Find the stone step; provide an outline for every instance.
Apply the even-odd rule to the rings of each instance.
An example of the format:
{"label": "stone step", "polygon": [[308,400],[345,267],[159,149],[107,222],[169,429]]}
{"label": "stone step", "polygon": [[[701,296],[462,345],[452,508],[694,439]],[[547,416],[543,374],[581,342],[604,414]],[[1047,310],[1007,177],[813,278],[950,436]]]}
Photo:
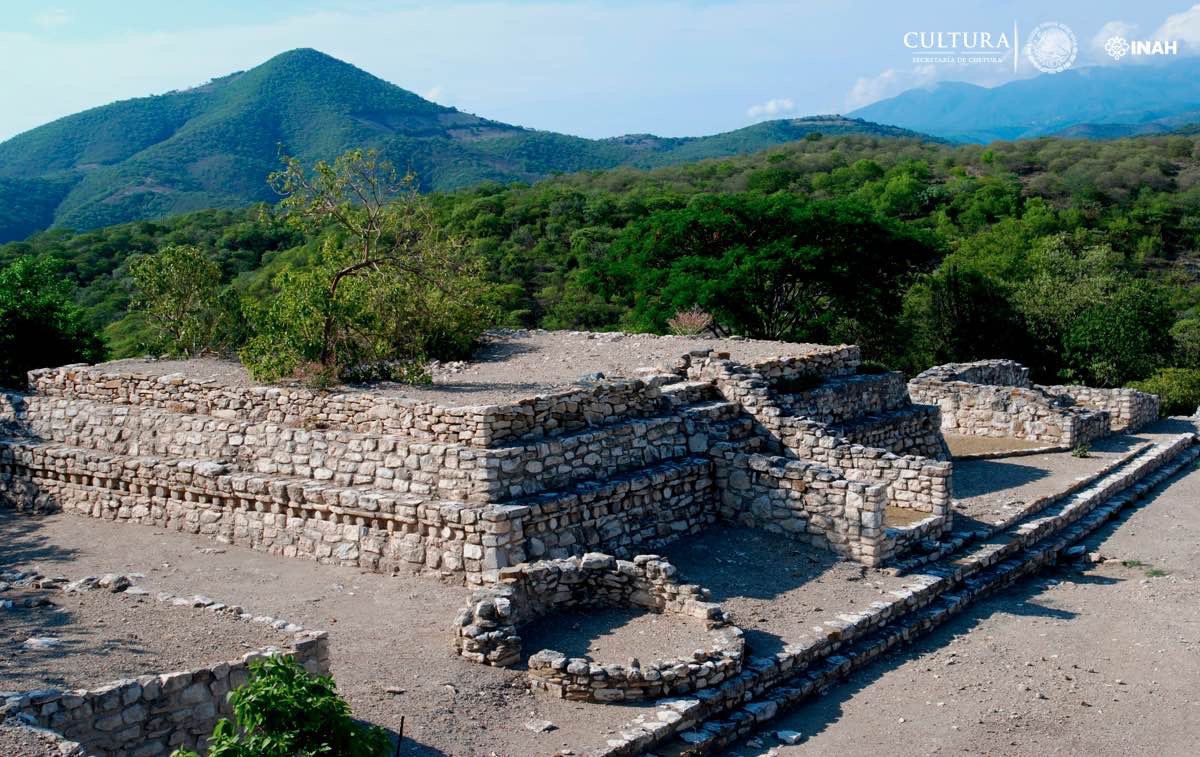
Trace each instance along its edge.
{"label": "stone step", "polygon": [[1064,551],[1096,529],[1130,503],[1142,497],[1200,458],[1200,449],[1191,447],[1126,491],[1110,499],[1072,526],[1014,558],[993,564],[952,592],[944,593],[931,603],[891,624],[862,637],[788,681],[754,697],[751,701],[718,719],[707,720],[679,734],[676,740],[656,749],[659,755],[702,754],[710,753],[748,735],[791,707],[804,703],[893,648],[906,643],[946,621],[979,599],[1006,589],[1021,579],[1055,563]]}
{"label": "stone step", "polygon": [[[1184,434],[1135,457],[1085,489],[1007,529],[987,543],[969,546],[908,577],[911,587],[893,592],[890,601],[873,603],[867,611],[826,622],[822,636],[787,646],[773,657],[751,660],[742,674],[716,688],[697,693],[692,699],[660,702],[653,718],[641,717],[594,754],[620,755],[637,754],[691,728],[690,736],[681,736],[675,747],[702,751],[711,738],[716,744],[716,735],[693,727],[705,721],[743,725],[752,723],[771,707],[763,702],[757,711],[741,707],[748,698],[767,699],[794,679],[821,680],[822,666],[841,671],[845,661],[835,657],[842,649],[878,633],[900,641],[910,639],[923,622],[911,627],[911,618],[946,618],[946,609],[977,595],[976,589],[996,584],[991,577],[1027,565],[1050,546],[1062,543],[1068,534],[1104,519],[1097,514],[1147,488],[1141,481],[1159,481],[1199,455],[1194,434]],[[731,709],[743,712],[740,716],[716,721]]]}

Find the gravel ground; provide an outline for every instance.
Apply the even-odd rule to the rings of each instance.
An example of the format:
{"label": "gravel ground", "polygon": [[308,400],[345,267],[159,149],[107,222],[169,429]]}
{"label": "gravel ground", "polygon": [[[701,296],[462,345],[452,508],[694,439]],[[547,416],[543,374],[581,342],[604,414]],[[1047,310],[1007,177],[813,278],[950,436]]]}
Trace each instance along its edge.
{"label": "gravel ground", "polygon": [[0,720],[0,755],[7,757],[45,757],[59,754],[58,743],[54,738],[41,731],[24,727],[14,722],[6,720]]}
{"label": "gravel ground", "polygon": [[627,664],[633,657],[644,663],[690,656],[693,651],[711,646],[709,633],[700,621],[683,616],[621,609],[607,609],[590,612],[578,611],[559,613],[531,624],[521,631],[524,652],[528,654],[545,649],[557,650],[571,657],[587,656],[602,664]]}
{"label": "gravel ground", "polygon": [[[1112,559],[1097,565],[1064,569],[984,601],[907,650],[887,656],[830,690],[825,696],[777,721],[756,743],[739,745],[729,754],[762,754],[773,746],[784,757],[803,755],[1055,754],[1123,757],[1130,754],[1194,755],[1200,738],[1200,481],[1200,471],[1193,471],[1094,536],[1087,545]],[[783,746],[772,735],[780,729],[803,733],[807,739],[797,746]]]}
{"label": "gravel ground", "polygon": [[[41,517],[20,516],[0,508],[0,565],[38,565],[43,572],[74,575],[145,572],[139,583],[152,592],[167,591],[180,595],[203,594],[223,603],[242,605],[249,612],[276,616],[330,633],[333,676],[356,716],[397,731],[405,717],[403,755],[513,755],[550,754],[569,745],[599,743],[642,711],[641,704],[599,705],[556,699],[527,690],[522,672],[473,664],[455,656],[451,646],[451,625],[456,612],[467,603],[468,589],[424,576],[386,576],[221,545],[204,538],[147,527],[130,526],[60,514]],[[539,734],[524,727],[529,720],[549,720],[557,729]]]}
{"label": "gravel ground", "polygon": [[[0,690],[26,690],[46,688],[88,688],[116,680],[151,673],[178,671],[236,658],[249,651],[270,645],[284,646],[287,636],[259,624],[252,624],[226,614],[160,604],[152,598],[116,595],[100,590],[79,594],[9,591],[2,596],[16,601],[29,597],[46,597],[52,604],[0,611]],[[30,648],[29,639],[53,639],[49,648]]]}
{"label": "gravel ground", "polygon": [[[502,403],[568,388],[585,375],[599,372],[610,378],[633,377],[637,368],[664,364],[694,349],[716,349],[730,353],[733,358],[756,363],[776,356],[805,354],[819,345],[743,339],[713,339],[632,334],[552,331],[531,331],[491,337],[477,352],[470,362],[436,365],[431,371],[435,384],[426,386],[381,385],[373,388],[383,396],[400,396],[450,406]],[[226,385],[243,386],[255,384],[238,362],[208,358],[188,360],[123,360],[102,364],[106,368],[162,374],[180,372],[198,380],[214,380]]]}

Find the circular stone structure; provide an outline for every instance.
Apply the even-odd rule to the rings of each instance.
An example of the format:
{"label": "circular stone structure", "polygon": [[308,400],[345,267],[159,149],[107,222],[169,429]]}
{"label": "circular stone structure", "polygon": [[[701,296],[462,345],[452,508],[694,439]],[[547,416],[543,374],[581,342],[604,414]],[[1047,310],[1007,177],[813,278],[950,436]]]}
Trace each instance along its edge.
{"label": "circular stone structure", "polygon": [[741,671],[747,653],[742,630],[730,624],[724,610],[709,600],[710,592],[696,585],[677,583],[675,566],[655,555],[641,555],[628,562],[598,552],[578,557],[525,564],[500,571],[497,584],[475,591],[469,606],[460,611],[456,619],[455,645],[460,655],[475,662],[504,667],[518,663],[523,653],[519,627],[565,609],[626,608],[681,615],[704,622],[709,630],[709,643],[702,649],[681,651],[680,656],[643,665],[635,659],[626,664],[598,662],[587,657],[570,658],[556,650],[540,650],[528,658],[528,673],[534,686],[570,700],[601,702],[625,701],[688,692],[712,686]]}

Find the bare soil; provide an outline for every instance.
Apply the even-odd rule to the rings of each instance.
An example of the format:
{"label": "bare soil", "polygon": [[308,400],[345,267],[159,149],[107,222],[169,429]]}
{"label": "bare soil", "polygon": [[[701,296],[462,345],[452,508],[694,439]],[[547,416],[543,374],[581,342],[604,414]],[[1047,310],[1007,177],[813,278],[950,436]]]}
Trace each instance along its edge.
{"label": "bare soil", "polygon": [[1001,452],[1035,449],[1042,447],[1054,446],[1046,443],[1011,437],[964,436],[945,433],[944,438],[953,457]]}
{"label": "bare soil", "polygon": [[956,516],[992,524],[1020,510],[1023,505],[1040,497],[1060,492],[1074,480],[1090,475],[1128,454],[1140,444],[1164,441],[1172,435],[1195,429],[1191,425],[1179,420],[1162,420],[1136,433],[1112,435],[1092,444],[1087,457],[1076,457],[1068,452],[1061,452],[954,462],[953,489],[956,502]]}
{"label": "bare soil", "polygon": [[[816,345],[760,340],[662,336],[637,334],[554,331],[535,331],[502,332],[488,337],[470,361],[431,365],[432,385],[378,384],[370,388],[382,396],[405,397],[446,406],[500,404],[569,388],[586,375],[600,373],[609,379],[634,377],[639,367],[659,367],[695,349],[713,349],[730,353],[734,359],[757,363],[774,357],[801,355],[821,347]],[[196,380],[210,380],[224,386],[250,386],[256,384],[239,362],[210,358],[184,360],[127,359],[101,364],[104,368],[160,375],[177,372]],[[343,387],[338,390],[358,391],[363,387]]]}
{"label": "bare soil", "polygon": [[[115,595],[102,589],[80,594],[10,591],[2,593],[5,599],[21,600],[30,597],[46,597],[52,604],[0,611],[0,690],[89,688],[123,678],[188,669],[237,658],[249,651],[267,646],[284,646],[289,637],[262,624],[254,624],[224,613],[167,605],[145,596]],[[54,645],[45,649],[31,648],[25,643],[31,638],[56,640]]]}
{"label": "bare soil", "polygon": [[[1110,558],[1099,564],[1077,563],[980,603],[910,648],[886,656],[807,706],[795,710],[754,741],[730,749],[729,754],[827,755],[893,754],[898,755],[971,754],[1006,755],[1056,754],[1122,757],[1133,754],[1193,756],[1200,738],[1200,481],[1200,471],[1192,471],[1089,539],[1086,546]],[[793,730],[806,736],[801,745],[785,747],[773,735],[780,730]]]}
{"label": "bare soil", "polygon": [[547,616],[521,630],[523,652],[527,655],[545,649],[556,650],[570,657],[589,657],[599,664],[628,664],[634,657],[644,664],[654,661],[690,657],[694,650],[705,649],[711,646],[709,633],[701,621],[684,616],[625,609],[601,609],[593,611],[566,611]]}

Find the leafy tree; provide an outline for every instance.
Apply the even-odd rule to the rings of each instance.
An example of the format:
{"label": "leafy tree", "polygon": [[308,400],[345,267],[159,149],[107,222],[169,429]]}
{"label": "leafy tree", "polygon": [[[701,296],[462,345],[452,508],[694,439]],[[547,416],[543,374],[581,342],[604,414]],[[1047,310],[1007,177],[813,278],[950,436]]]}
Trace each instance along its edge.
{"label": "leafy tree", "polygon": [[73,301],[73,285],[60,276],[54,263],[24,257],[0,269],[0,386],[23,388],[26,384],[26,373],[33,368],[56,366],[77,362],[94,362],[102,359],[104,352],[100,339],[88,325],[81,310]]}
{"label": "leafy tree", "polygon": [[845,202],[814,202],[783,194],[768,195],[700,195],[682,209],[658,211],[628,227],[614,242],[607,257],[595,263],[586,282],[608,301],[621,300],[630,308],[624,323],[638,330],[662,331],[677,312],[696,306],[714,315],[716,326],[752,337],[779,339],[822,339],[840,316],[861,316],[878,324],[879,314],[895,312],[900,288],[910,275],[931,263],[937,253],[921,237],[895,222],[880,221],[859,205]]}
{"label": "leafy tree", "polygon": [[294,159],[285,159],[285,168],[271,176],[272,183],[285,198],[282,206],[296,224],[313,234],[320,234],[322,241],[306,265],[287,268],[274,278],[274,293],[251,309],[256,332],[240,354],[257,378],[271,379],[287,375],[314,361],[328,378],[352,368],[378,377],[376,369],[392,364],[398,378],[411,378],[414,365],[427,356],[447,358],[465,355],[492,317],[495,294],[481,279],[479,265],[462,238],[445,233],[429,202],[416,193],[414,176],[399,177],[393,167],[372,151],[350,151],[331,163],[318,162],[311,173]]}
{"label": "leafy tree", "polygon": [[[379,757],[387,753],[390,744],[387,733],[379,727],[356,723],[352,718],[349,706],[337,693],[331,676],[312,676],[292,658],[274,655],[250,664],[248,683],[228,694],[236,719],[236,725],[225,718],[218,722],[208,740],[207,754],[212,757]],[[178,749],[171,757],[198,757],[193,751]]]}
{"label": "leafy tree", "polygon": [[951,264],[924,278],[909,290],[905,298],[903,319],[912,339],[912,347],[899,361],[908,372],[916,372],[941,363],[1005,357],[1020,358],[1028,339],[1004,287],[991,277],[971,269]]}
{"label": "leafy tree", "polygon": [[1136,282],[1118,291],[1109,301],[1095,304],[1082,313],[1072,325],[1065,338],[1065,364],[1074,374],[1093,384],[1101,386],[1119,386],[1130,381],[1144,378],[1166,363],[1171,352],[1170,328],[1175,317],[1162,291],[1146,282]]}
{"label": "leafy tree", "polygon": [[1200,318],[1186,318],[1175,323],[1171,329],[1171,334],[1175,347],[1175,359],[1180,366],[1192,369],[1200,370]]}
{"label": "leafy tree", "polygon": [[[154,334],[151,350],[191,356],[217,346],[219,337],[233,332],[229,321],[236,317],[229,311],[237,306],[222,298],[221,273],[219,266],[206,254],[193,245],[169,245],[154,254],[138,256],[131,260],[129,268],[135,292],[130,309],[141,315]],[[218,334],[223,326],[225,334]]]}

